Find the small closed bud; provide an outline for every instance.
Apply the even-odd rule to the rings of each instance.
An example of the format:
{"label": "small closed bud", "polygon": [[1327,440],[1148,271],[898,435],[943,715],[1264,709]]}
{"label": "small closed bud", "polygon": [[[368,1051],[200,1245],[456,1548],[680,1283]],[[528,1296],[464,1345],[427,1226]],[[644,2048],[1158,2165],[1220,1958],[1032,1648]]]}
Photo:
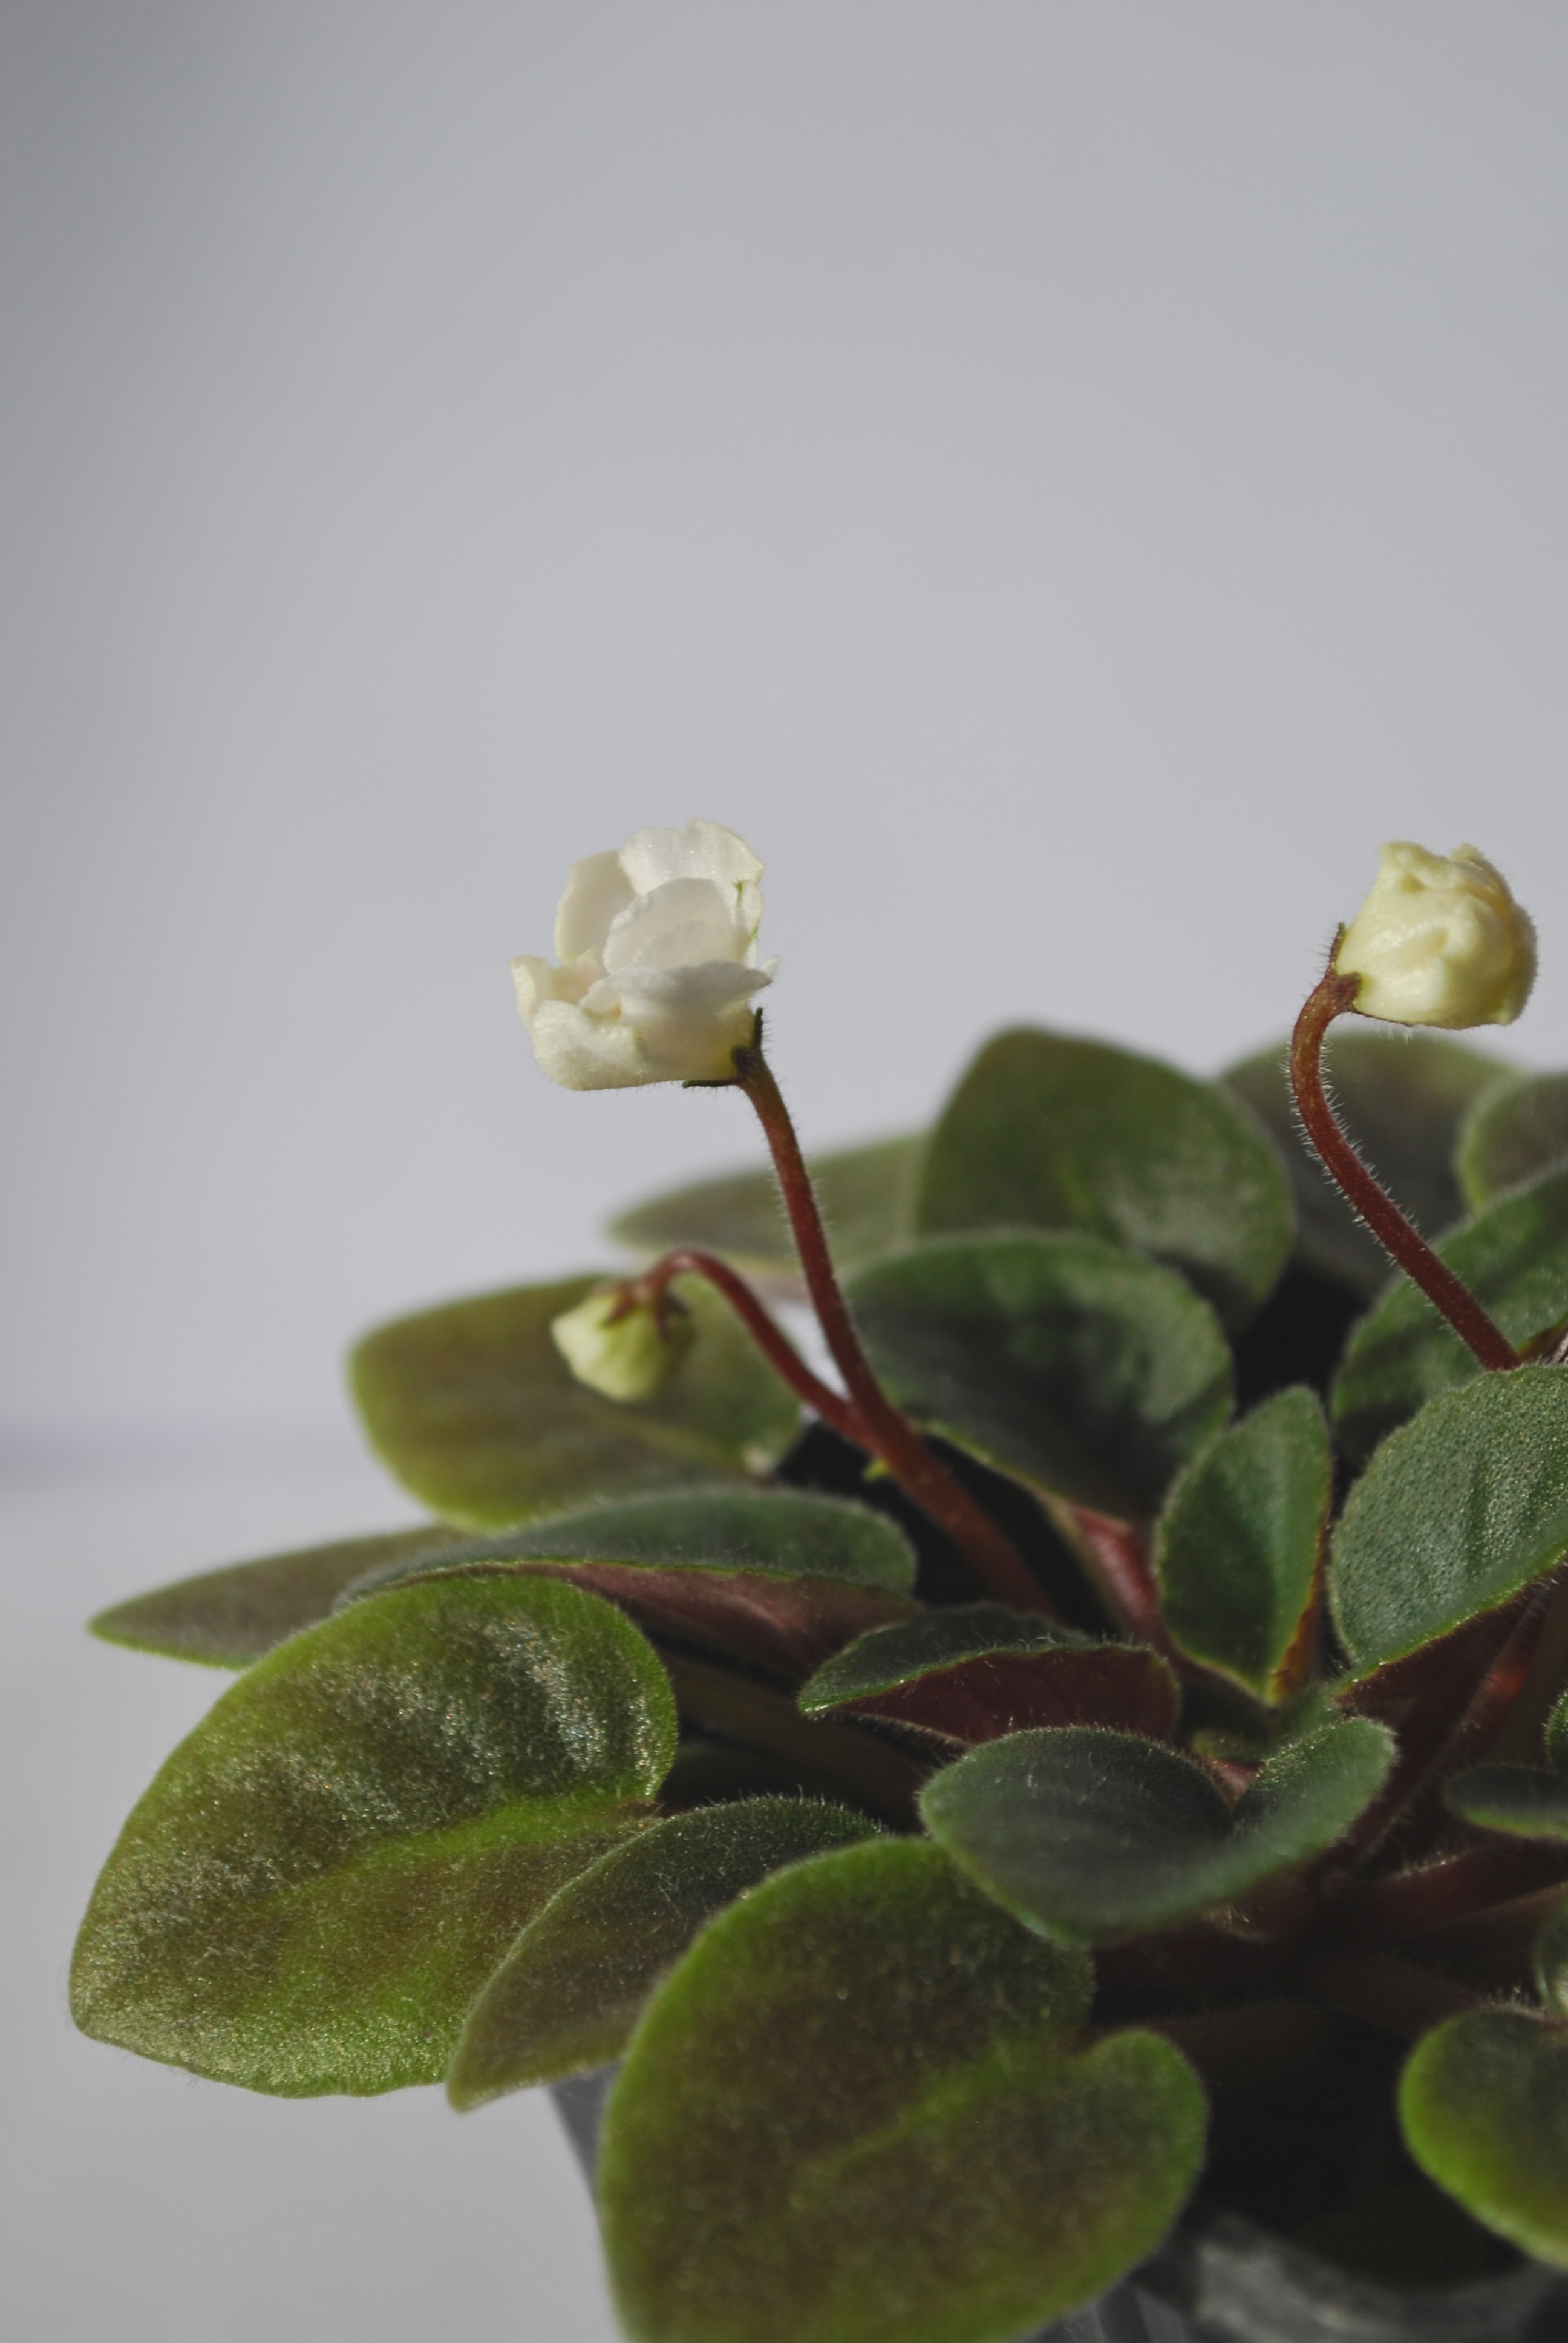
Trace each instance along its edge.
{"label": "small closed bud", "polygon": [[678,1312],[658,1310],[640,1301],[625,1310],[623,1287],[598,1289],[550,1323],[551,1339],[578,1381],[615,1402],[630,1403],[652,1398],[676,1372],[690,1347],[695,1331],[689,1317]]}
{"label": "small closed bud", "polygon": [[1399,1023],[1458,1030],[1514,1021],[1527,1002],[1537,968],[1533,922],[1515,901],[1500,872],[1473,846],[1461,845],[1449,857],[1436,855],[1410,841],[1384,845],[1378,877],[1342,939],[1332,964],[1336,974],[1361,980],[1352,1007],[1362,1015]]}

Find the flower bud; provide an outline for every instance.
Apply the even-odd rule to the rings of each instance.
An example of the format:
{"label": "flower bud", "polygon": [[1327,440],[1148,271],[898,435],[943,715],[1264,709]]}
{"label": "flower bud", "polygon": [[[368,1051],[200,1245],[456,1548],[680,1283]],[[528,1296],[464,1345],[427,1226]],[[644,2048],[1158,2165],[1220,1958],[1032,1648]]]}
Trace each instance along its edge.
{"label": "flower bud", "polygon": [[1353,1008],[1366,1016],[1404,1024],[1459,1029],[1513,1021],[1527,1002],[1536,970],[1536,938],[1531,919],[1514,900],[1503,876],[1475,848],[1462,844],[1445,859],[1406,840],[1384,845],[1379,873],[1365,900],[1342,938],[1333,963],[1335,972],[1361,980]]}
{"label": "flower bud", "polygon": [[597,1289],[574,1307],[551,1321],[551,1338],[578,1381],[614,1401],[627,1403],[649,1399],[670,1379],[689,1351],[696,1332],[690,1318],[678,1312],[667,1312],[662,1326],[654,1307],[639,1302],[618,1316],[624,1289],[614,1286]]}

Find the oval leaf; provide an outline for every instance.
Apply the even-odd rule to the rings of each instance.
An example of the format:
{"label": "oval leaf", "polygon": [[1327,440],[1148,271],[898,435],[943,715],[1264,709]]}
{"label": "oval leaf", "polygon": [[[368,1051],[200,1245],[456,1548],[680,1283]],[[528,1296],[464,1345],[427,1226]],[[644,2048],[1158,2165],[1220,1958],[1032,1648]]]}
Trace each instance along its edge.
{"label": "oval leaf", "polygon": [[[1473,1382],[1485,1370],[1419,1288],[1402,1276],[1352,1334],[1332,1393],[1333,1414],[1344,1445],[1356,1456],[1368,1456],[1385,1435],[1438,1393]],[[1475,1220],[1439,1242],[1436,1250],[1516,1348],[1568,1319],[1568,1172],[1561,1172],[1484,1210]]]}
{"label": "oval leaf", "polygon": [[453,1302],[380,1327],[359,1342],[349,1362],[353,1391],[372,1444],[403,1485],[446,1519],[477,1528],[500,1527],[564,1511],[597,1498],[765,1471],[783,1451],[799,1421],[799,1405],[761,1359],[722,1299],[699,1280],[678,1279],[674,1290],[695,1321],[698,1338],[676,1374],[654,1399],[632,1403],[613,1403],[577,1381],[550,1338],[550,1322],[590,1292],[598,1280],[584,1277]]}
{"label": "oval leaf", "polygon": [[[770,1286],[804,1292],[804,1281],[772,1172],[755,1170],[710,1179],[655,1198],[618,1217],[608,1232],[618,1242],[651,1254],[687,1245],[715,1251]],[[925,1140],[923,1134],[911,1134],[809,1158],[808,1167],[831,1234],[833,1258],[841,1270],[902,1244],[913,1234],[913,1194]]]}
{"label": "oval leaf", "polygon": [[675,1704],[659,1663],[633,1626],[598,1597],[546,1580],[439,1581],[397,1590],[298,1634],[241,1677],[167,1762],[129,1819],[95,1890],[77,1945],[72,1986],[75,2018],[86,2033],[210,2077],[285,2095],[374,2092],[442,2077],[469,2002],[523,1926],[564,1881],[643,1818],[675,1752]]}
{"label": "oval leaf", "polygon": [[1000,1033],[984,1047],[960,1081],[931,1136],[918,1195],[916,1226],[922,1234],[1000,1227],[1078,1230],[1167,1264],[1187,1277],[1231,1324],[1245,1322],[1272,1289],[1291,1249],[1294,1213],[1277,1155],[1250,1111],[1221,1086],[1195,1080],[1165,1063],[1094,1041],[1030,1028]]}
{"label": "oval leaf", "polygon": [[1475,1211],[1512,1190],[1533,1181],[1545,1172],[1568,1164],[1568,1072],[1517,1075],[1489,1087],[1472,1107],[1459,1131],[1454,1167],[1466,1201]]}
{"label": "oval leaf", "polygon": [[1084,1957],[1033,1938],[969,1885],[928,1842],[879,1842],[786,1870],[713,1922],[649,2006],[608,2107],[598,2175],[608,2257],[623,2323],[638,2343],[1002,2343],[1097,2295],[1154,2247],[1178,2214],[1202,2161],[1202,2090],[1181,2055],[1157,2036],[1121,2033],[1080,2050],[1074,2034],[1087,2009],[1091,1976]]}
{"label": "oval leaf", "polygon": [[1473,1768],[1452,1779],[1444,1789],[1444,1800],[1451,1812],[1475,1826],[1519,1836],[1568,1840],[1568,1779],[1553,1771],[1497,1762]]}
{"label": "oval leaf", "polygon": [[1450,2018],[1419,2042],[1402,2071],[1398,2107],[1406,2140],[1418,2166],[1477,2218],[1523,2250],[1559,2268],[1568,2268],[1568,2030],[1548,2026],[1516,2011],[1482,2010]]}
{"label": "oval leaf", "polygon": [[1161,1928],[1235,1901],[1262,1880],[1328,1848],[1373,1798],[1392,1760],[1393,1739],[1380,1726],[1357,1719],[1335,1723],[1293,1743],[1263,1765],[1233,1810],[1203,1769],[1174,1751],[1131,1735],[1081,1729],[1020,1734],[976,1750],[933,1777],[921,1795],[920,1809],[934,1836],[986,1892],[1028,1924],[1062,1941],[1108,1943]]}
{"label": "oval leaf", "polygon": [[729,1805],[707,1807],[653,1825],[602,1856],[566,1885],[526,1928],[471,2011],[448,2074],[448,2095],[456,2106],[469,2109],[505,2092],[578,2074],[618,2058],[648,1996],[710,1917],[784,1865],[875,1835],[872,1824],[841,1808],[796,1798],[761,1797]]}
{"label": "oval leaf", "polygon": [[1548,1367],[1485,1374],[1462,1390],[1437,1398],[1382,1444],[1352,1493],[1333,1540],[1330,1593],[1340,1634],[1358,1674],[1402,1656],[1509,1598],[1568,1552],[1568,1373]]}
{"label": "oval leaf", "polygon": [[1264,1700],[1274,1701],[1292,1689],[1299,1638],[1315,1594],[1332,1488],[1332,1462],[1326,1424],[1314,1394],[1298,1387],[1281,1392],[1202,1452],[1178,1482],[1157,1529],[1153,1558],[1166,1621],[1178,1643],[1193,1657],[1228,1675]]}

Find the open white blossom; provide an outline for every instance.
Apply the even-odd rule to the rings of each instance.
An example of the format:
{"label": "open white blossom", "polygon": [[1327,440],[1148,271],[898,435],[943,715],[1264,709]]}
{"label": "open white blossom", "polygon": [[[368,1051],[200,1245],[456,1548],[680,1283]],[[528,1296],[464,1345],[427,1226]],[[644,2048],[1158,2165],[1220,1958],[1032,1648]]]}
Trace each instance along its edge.
{"label": "open white blossom", "polygon": [[691,1346],[695,1331],[690,1317],[675,1312],[661,1327],[653,1309],[644,1302],[616,1317],[620,1302],[619,1288],[600,1288],[551,1322],[551,1339],[578,1382],[623,1404],[650,1398],[669,1380]]}
{"label": "open white blossom", "polygon": [[1501,873],[1473,846],[1461,845],[1448,858],[1435,855],[1407,840],[1384,845],[1379,872],[1369,894],[1342,939],[1334,963],[1337,972],[1362,980],[1353,1006],[1362,1014],[1395,1022],[1460,1030],[1483,1024],[1513,1022],[1527,1001],[1537,969],[1533,922],[1513,899]]}
{"label": "open white blossom", "polygon": [[575,864],[556,917],[555,943],[559,967],[527,954],[511,961],[518,1006],[544,1071],[567,1087],[584,1090],[674,1081],[722,1081],[731,1073],[731,1051],[749,1041],[755,1026],[751,997],[770,981],[777,961],[758,966],[755,939],[761,914],[760,864],[733,831],[697,819],[683,827],[638,830],[619,851],[593,855]]}

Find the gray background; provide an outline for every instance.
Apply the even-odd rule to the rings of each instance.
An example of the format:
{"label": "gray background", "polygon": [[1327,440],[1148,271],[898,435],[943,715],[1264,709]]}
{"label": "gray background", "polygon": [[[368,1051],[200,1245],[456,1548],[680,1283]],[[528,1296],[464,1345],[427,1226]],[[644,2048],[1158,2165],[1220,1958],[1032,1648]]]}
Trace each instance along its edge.
{"label": "gray background", "polygon": [[30,2336],[256,2338],[607,2334],[585,2201],[533,2102],[457,2122],[429,2093],[366,2107],[253,2102],[75,2043],[62,2016],[65,1946],[123,1806],[216,1682],[86,1644],[75,1620],[118,1592],[248,1549],[401,1517],[352,1440],[336,1362],[357,1327],[408,1303],[598,1258],[597,1223],[618,1199],[754,1148],[736,1100],[669,1091],[570,1096],[538,1076],[510,1003],[508,955],[544,948],[567,864],[648,822],[729,821],[767,861],[774,1052],[810,1141],[842,1140],[924,1118],[986,1027],[1023,1017],[1122,1036],[1208,1070],[1283,1027],[1391,834],[1489,850],[1543,921],[1539,999],[1506,1049],[1526,1063],[1568,1059],[1562,930],[1568,16],[1520,1],[897,1],[7,0],[0,23],[4,546],[5,1294],[1,1354],[13,1870],[32,1916],[7,1955],[18,2124],[5,2191]]}

